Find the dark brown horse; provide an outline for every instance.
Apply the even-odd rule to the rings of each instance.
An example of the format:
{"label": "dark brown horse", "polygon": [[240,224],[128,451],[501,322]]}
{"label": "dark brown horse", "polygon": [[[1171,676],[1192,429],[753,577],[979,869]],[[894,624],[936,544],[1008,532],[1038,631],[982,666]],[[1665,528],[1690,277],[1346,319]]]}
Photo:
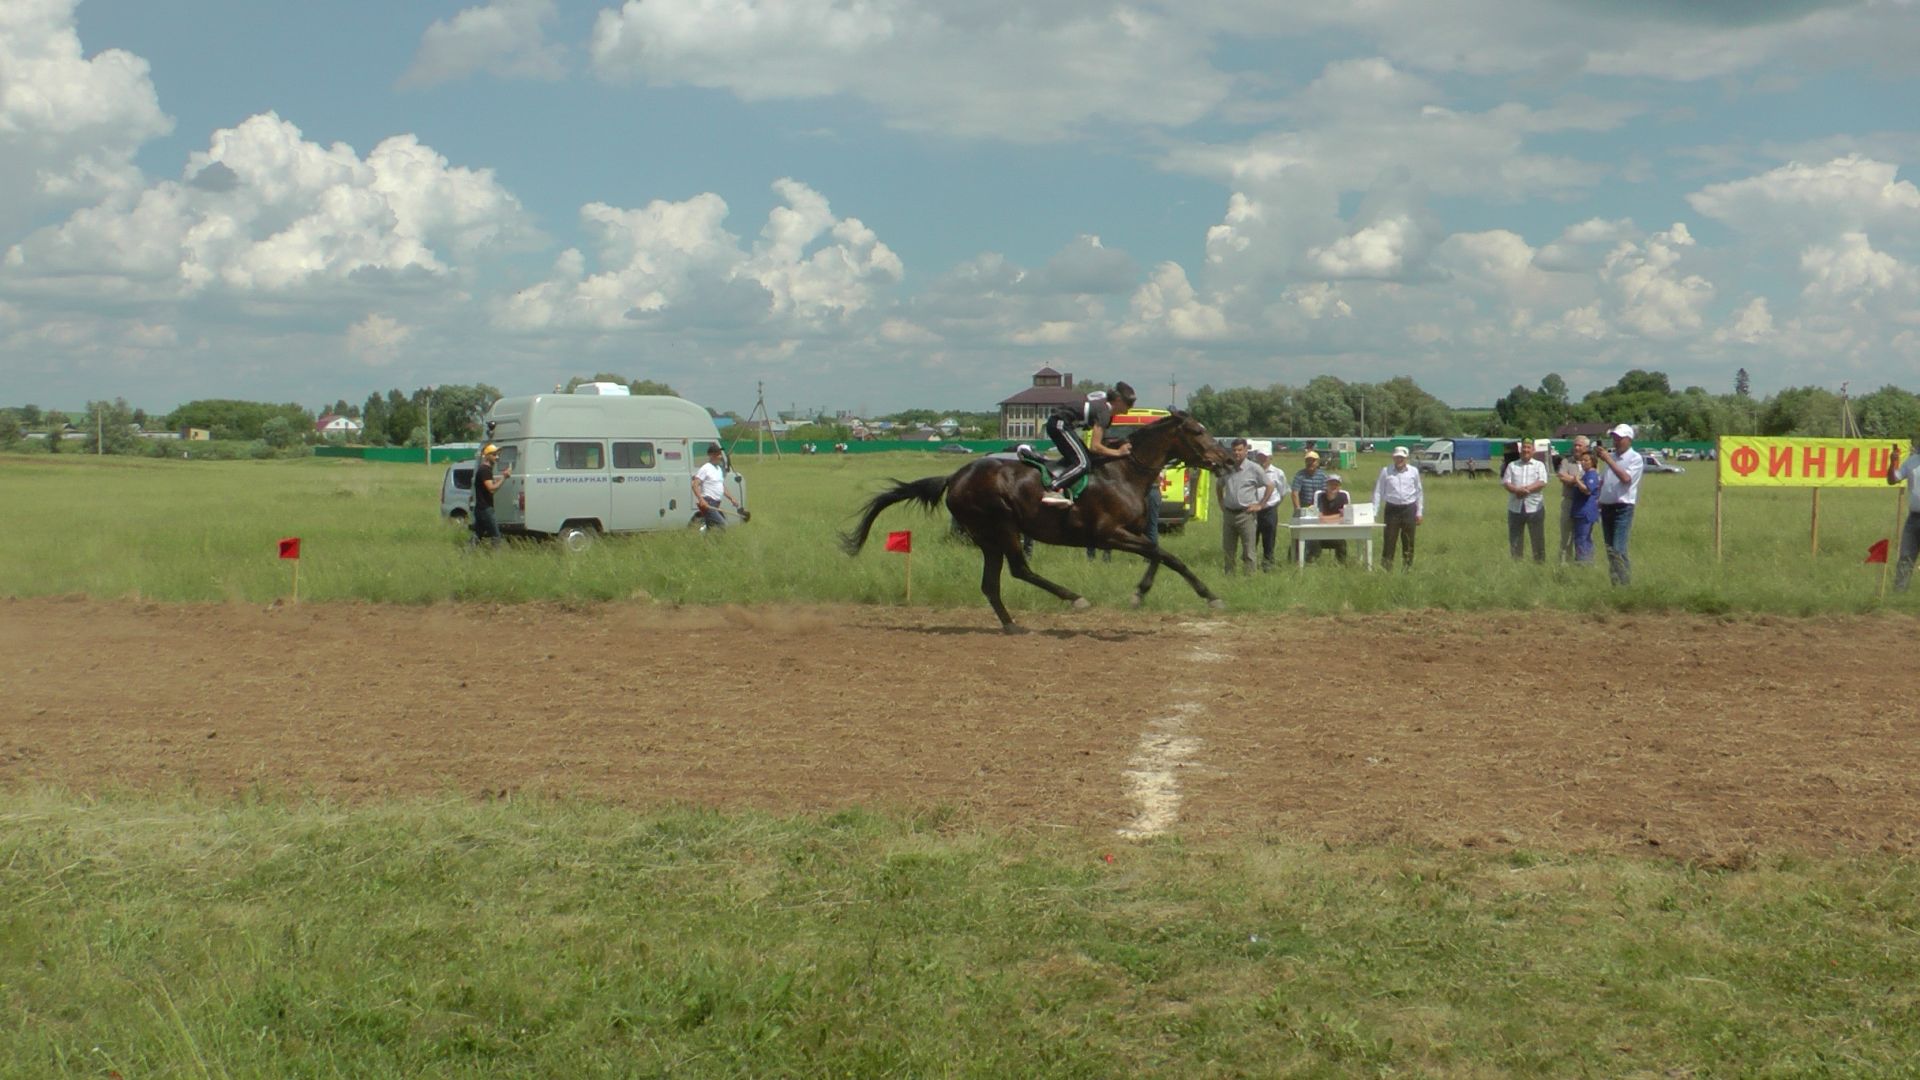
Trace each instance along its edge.
{"label": "dark brown horse", "polygon": [[1035,573],[1022,550],[1022,535],[1044,543],[1082,548],[1092,547],[1140,554],[1148,563],[1131,601],[1137,607],[1151,587],[1158,567],[1164,563],[1184,578],[1213,608],[1225,606],[1181,560],[1148,540],[1144,530],[1149,485],[1157,484],[1162,468],[1174,459],[1195,467],[1218,469],[1232,464],[1230,456],[1193,417],[1178,411],[1133,431],[1128,458],[1095,458],[1085,490],[1069,508],[1044,505],[1040,470],[1008,455],[973,459],[951,475],[908,482],[898,481],[866,503],[855,530],[842,539],[848,554],[858,554],[880,513],[899,502],[917,501],[931,511],[944,499],[957,527],[977,545],[985,557],[981,588],[1008,633],[1016,629],[1000,595],[1002,565],[1007,563],[1017,579],[1031,583],[1080,608],[1091,606],[1083,597]]}

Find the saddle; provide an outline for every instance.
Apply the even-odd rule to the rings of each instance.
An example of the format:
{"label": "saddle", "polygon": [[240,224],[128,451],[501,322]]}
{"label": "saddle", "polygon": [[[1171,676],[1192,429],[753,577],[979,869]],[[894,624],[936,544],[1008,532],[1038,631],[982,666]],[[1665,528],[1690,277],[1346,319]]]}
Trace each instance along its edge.
{"label": "saddle", "polygon": [[[1015,457],[1021,462],[1041,471],[1046,486],[1051,486],[1067,465],[1065,460],[1057,457],[1049,458],[1042,455],[1026,444],[1021,444],[1016,450]],[[1076,499],[1084,492],[1091,475],[1091,468],[1070,483],[1065,490],[1069,497]]]}

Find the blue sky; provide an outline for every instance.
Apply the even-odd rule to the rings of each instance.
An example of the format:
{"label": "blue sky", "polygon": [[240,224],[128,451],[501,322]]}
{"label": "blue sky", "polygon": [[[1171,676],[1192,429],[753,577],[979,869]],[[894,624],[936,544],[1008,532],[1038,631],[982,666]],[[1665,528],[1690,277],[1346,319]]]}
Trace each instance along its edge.
{"label": "blue sky", "polygon": [[0,400],[61,406],[116,395],[153,410],[209,395],[326,403],[432,383],[484,381],[518,394],[601,369],[665,381],[702,403],[744,411],[763,380],[770,401],[870,412],[910,407],[989,408],[1043,367],[1184,389],[1410,375],[1453,404],[1479,404],[1558,371],[1578,394],[1642,366],[1719,391],[1745,366],[1758,393],[1796,384],[1920,387],[1920,193],[1909,173],[1920,148],[1920,8],[1911,0],[1654,3],[1649,0],[1393,0],[1285,7],[1246,0],[941,4],[927,0],[537,0],[289,5],[223,0],[7,0],[0,26]]}

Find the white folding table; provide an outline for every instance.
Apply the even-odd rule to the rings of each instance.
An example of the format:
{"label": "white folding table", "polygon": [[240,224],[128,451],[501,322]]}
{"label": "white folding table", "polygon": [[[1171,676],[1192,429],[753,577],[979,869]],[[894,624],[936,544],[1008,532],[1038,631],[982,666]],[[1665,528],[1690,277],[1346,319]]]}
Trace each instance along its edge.
{"label": "white folding table", "polygon": [[1385,522],[1359,523],[1329,523],[1295,521],[1287,523],[1290,530],[1290,539],[1295,551],[1298,566],[1304,567],[1306,541],[1361,540],[1365,542],[1365,565],[1370,571],[1373,567],[1374,536],[1376,531],[1384,532]]}

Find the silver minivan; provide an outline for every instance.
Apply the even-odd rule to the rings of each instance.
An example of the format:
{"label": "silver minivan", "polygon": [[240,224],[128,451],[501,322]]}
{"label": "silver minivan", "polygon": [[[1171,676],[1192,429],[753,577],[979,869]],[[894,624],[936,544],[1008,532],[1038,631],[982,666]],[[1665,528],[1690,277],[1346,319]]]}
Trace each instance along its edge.
{"label": "silver minivan", "polygon": [[478,463],[476,459],[450,463],[443,478],[439,512],[444,519],[464,524],[470,521],[473,498],[473,475]]}

